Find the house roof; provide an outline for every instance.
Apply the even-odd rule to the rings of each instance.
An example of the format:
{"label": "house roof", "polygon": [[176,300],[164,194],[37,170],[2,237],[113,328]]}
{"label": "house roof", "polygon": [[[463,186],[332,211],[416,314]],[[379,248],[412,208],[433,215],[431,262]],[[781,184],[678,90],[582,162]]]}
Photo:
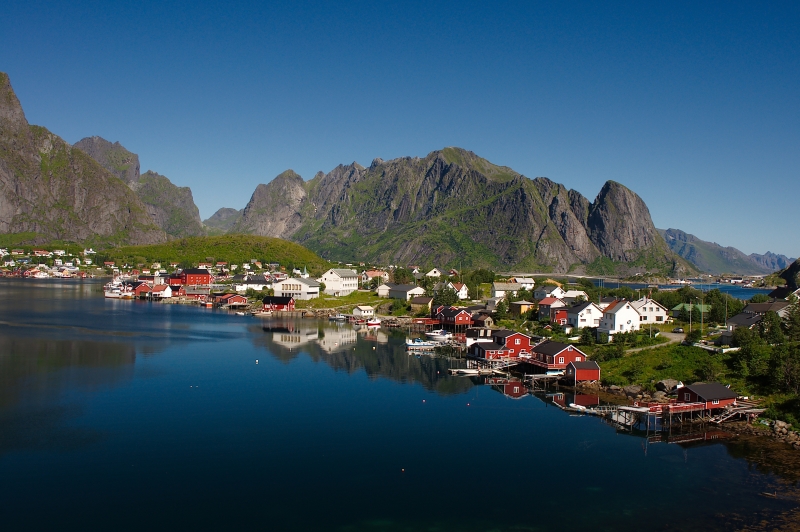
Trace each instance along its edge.
{"label": "house roof", "polygon": [[656,301],[648,298],[642,298],[631,302],[631,306],[638,310],[644,306],[653,305],[660,307],[666,310],[666,307],[665,307]]}
{"label": "house roof", "polygon": [[466,337],[473,338],[486,338],[491,337],[492,330],[487,328],[468,328],[465,333]]}
{"label": "house roof", "polygon": [[517,301],[510,303],[513,305],[534,305],[535,303],[529,301],[521,300],[522,301]]}
{"label": "house roof", "polygon": [[201,268],[190,268],[182,270],[184,271],[182,272],[186,274],[191,274],[195,275],[200,274],[211,275],[210,273],[207,269]]}
{"label": "house roof", "polygon": [[466,286],[464,283],[451,283],[454,288],[456,291],[460,291],[462,288]]}
{"label": "house roof", "polygon": [[561,303],[561,305],[565,305],[564,302],[557,298],[553,297],[546,297],[539,302],[539,305],[551,306],[556,303]]}
{"label": "house roof", "polygon": [[729,399],[736,399],[739,395],[720,383],[715,383],[710,383],[696,384],[685,386],[685,388],[695,393],[702,399],[706,401]]}
{"label": "house roof", "polygon": [[572,365],[577,369],[599,370],[600,368],[596,362],[592,360],[588,360],[584,361],[577,362],[573,361],[569,364]]}
{"label": "house roof", "polygon": [[492,335],[494,336],[501,337],[505,338],[515,334],[520,334],[524,336],[528,336],[521,333],[519,333],[515,331],[511,330],[503,329],[498,329],[500,330],[493,331]]}
{"label": "house roof", "polygon": [[755,303],[750,303],[743,308],[743,312],[748,313],[765,314],[769,311],[778,312],[789,306],[789,301],[773,301],[775,302]]}
{"label": "house roof", "polygon": [[308,278],[288,278],[281,281],[279,283],[291,282],[295,282],[299,283],[304,284],[309,287],[320,287],[321,283],[315,280]]}
{"label": "house roof", "polygon": [[167,285],[160,284],[162,285],[157,285],[153,287],[152,292],[156,293],[165,291],[171,287]]}
{"label": "house roof", "polygon": [[409,284],[398,284],[394,285],[388,285],[390,286],[390,290],[395,291],[408,292],[414,289],[419,288],[415,285]]}
{"label": "house roof", "polygon": [[522,289],[521,285],[517,283],[506,283],[496,282],[492,284],[492,289],[494,290],[513,291],[517,291]]}
{"label": "house roof", "polygon": [[474,344],[480,347],[479,348],[485,351],[498,351],[505,350],[505,346],[494,342],[483,342]]}
{"label": "house roof", "polygon": [[731,317],[726,321],[726,325],[732,325],[738,327],[751,327],[754,325],[759,323],[763,319],[763,315],[742,312]]}
{"label": "house roof", "polygon": [[608,313],[615,314],[620,311],[628,307],[628,306],[638,314],[638,311],[632,306],[630,301],[623,299],[621,299],[611,304],[603,310],[604,313]]}
{"label": "house roof", "polygon": [[328,271],[334,273],[340,277],[344,278],[347,277],[356,277],[359,275],[354,271],[349,269],[335,268]]}
{"label": "house roof", "polygon": [[535,283],[534,279],[530,278],[522,277],[516,277],[515,280],[517,283],[524,284],[535,284]]}
{"label": "house roof", "polygon": [[589,307],[596,306],[591,302],[584,302],[570,307],[566,310],[570,314],[576,314],[581,312]]}
{"label": "house roof", "polygon": [[355,307],[362,311],[374,310],[374,308],[370,306],[364,305],[359,305]]}
{"label": "house roof", "polygon": [[585,291],[581,290],[568,290],[563,297],[567,298],[584,297],[588,297],[588,295]]}
{"label": "house roof", "polygon": [[262,299],[264,304],[268,304],[285,305],[289,304],[289,302],[293,300],[293,297],[285,296],[267,296]]}
{"label": "house roof", "polygon": [[413,298],[409,301],[411,304],[422,305],[428,305],[433,301],[433,297],[422,296],[418,296]]}
{"label": "house roof", "polygon": [[463,308],[446,308],[441,311],[441,314],[445,316],[446,317],[454,317],[462,313],[465,313],[470,314]]}
{"label": "house roof", "polygon": [[[533,350],[535,352],[547,355],[555,355],[568,348],[572,345],[554,341],[548,340],[534,347]],[[578,349],[573,346],[573,350],[580,352]]]}

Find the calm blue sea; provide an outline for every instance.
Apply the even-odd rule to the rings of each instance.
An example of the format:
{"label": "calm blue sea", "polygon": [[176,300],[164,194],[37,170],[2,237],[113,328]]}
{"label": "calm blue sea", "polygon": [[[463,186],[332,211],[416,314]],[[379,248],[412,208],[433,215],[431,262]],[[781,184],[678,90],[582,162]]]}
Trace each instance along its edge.
{"label": "calm blue sea", "polygon": [[447,376],[447,369],[461,362],[406,355],[402,333],[368,332],[314,320],[263,320],[185,306],[104,299],[97,282],[4,280],[0,284],[0,490],[2,530],[268,530],[397,531],[642,530],[726,530],[770,519],[797,506],[790,500],[762,497],[761,492],[781,490],[794,479],[756,465],[760,452],[729,438],[708,444],[649,443],[645,438],[620,432],[596,418],[569,415],[541,398],[529,395],[515,400],[476,380]]}
{"label": "calm blue sea", "polygon": [[[739,285],[724,283],[698,283],[690,285],[695,289],[707,292],[715,289],[739,299],[744,300],[748,300],[757,294],[769,294],[773,289],[753,288],[745,288]],[[593,282],[596,286],[604,286],[607,288],[616,288],[620,286],[626,286],[638,290],[644,291],[648,288],[648,284],[638,283],[620,283],[608,281],[603,281],[595,279]],[[659,285],[659,289],[675,289],[681,287],[674,285]]]}

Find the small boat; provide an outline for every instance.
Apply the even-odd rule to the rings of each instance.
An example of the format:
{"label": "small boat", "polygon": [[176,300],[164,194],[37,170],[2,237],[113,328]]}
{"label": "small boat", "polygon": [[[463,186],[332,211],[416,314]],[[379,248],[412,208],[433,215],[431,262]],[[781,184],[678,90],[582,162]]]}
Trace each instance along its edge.
{"label": "small boat", "polygon": [[348,317],[343,314],[339,313],[339,314],[329,316],[329,321],[346,321]]}
{"label": "small boat", "polygon": [[373,327],[376,326],[380,326],[382,321],[378,318],[374,317],[366,321],[367,326]]}
{"label": "small boat", "polygon": [[415,338],[413,339],[407,339],[406,341],[407,349],[411,350],[417,348],[426,348],[436,347],[438,344],[438,342],[430,341],[426,341],[420,338]]}
{"label": "small boat", "polygon": [[453,334],[447,330],[441,329],[440,330],[436,330],[425,333],[427,337],[434,340],[443,341],[451,339]]}
{"label": "small boat", "polygon": [[245,316],[246,314],[246,313],[241,311],[237,311],[236,313],[235,311],[235,315],[240,316]]}
{"label": "small boat", "polygon": [[449,369],[450,374],[455,375],[473,376],[477,376],[480,374],[480,370],[476,369],[459,368],[457,369]]}

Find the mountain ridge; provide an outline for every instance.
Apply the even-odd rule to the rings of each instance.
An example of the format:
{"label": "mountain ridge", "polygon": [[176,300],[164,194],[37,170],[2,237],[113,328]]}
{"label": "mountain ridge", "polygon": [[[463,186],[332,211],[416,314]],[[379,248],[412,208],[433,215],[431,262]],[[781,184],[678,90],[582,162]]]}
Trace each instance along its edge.
{"label": "mountain ridge", "polygon": [[367,260],[389,263],[431,262],[441,265],[462,263],[478,266],[535,268],[550,271],[564,271],[584,268],[603,257],[615,263],[619,270],[692,270],[691,266],[674,255],[653,226],[647,206],[639,196],[621,184],[609,180],[592,203],[580,194],[546,178],[529,179],[510,168],[493,164],[470,151],[451,147],[429,153],[426,157],[403,157],[387,161],[376,157],[368,168],[356,163],[338,166],[326,174],[319,172],[308,182],[289,169],[267,184],[259,184],[232,231],[289,238],[335,260],[354,260],[355,249]]}

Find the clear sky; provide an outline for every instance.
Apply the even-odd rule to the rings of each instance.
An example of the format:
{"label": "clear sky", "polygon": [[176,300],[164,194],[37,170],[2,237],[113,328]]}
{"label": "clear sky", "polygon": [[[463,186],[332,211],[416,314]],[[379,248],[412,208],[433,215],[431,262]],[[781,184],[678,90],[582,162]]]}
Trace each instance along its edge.
{"label": "clear sky", "polygon": [[142,167],[166,175],[177,185],[190,186],[204,219],[220,207],[244,208],[255,187],[290,167],[309,180],[317,171],[356,161],[366,166],[376,157],[422,156],[447,146],[460,146],[531,177],[546,176],[593,199],[607,179],[619,180],[647,202],[657,228],[674,227],[749,253],[770,251],[799,256],[800,141],[800,2],[665,2],[654,6],[647,2],[308,2],[121,2],[5,0],[0,17],[0,70],[7,72],[30,122],[45,126],[71,143],[96,134],[138,153]]}

